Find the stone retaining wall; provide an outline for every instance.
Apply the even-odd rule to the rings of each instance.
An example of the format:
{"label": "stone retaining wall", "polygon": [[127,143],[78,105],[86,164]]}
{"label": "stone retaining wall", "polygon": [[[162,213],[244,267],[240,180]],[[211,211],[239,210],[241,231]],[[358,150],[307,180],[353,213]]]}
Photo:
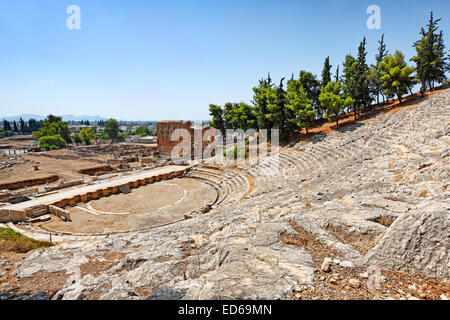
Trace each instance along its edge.
{"label": "stone retaining wall", "polygon": [[49,176],[40,178],[23,180],[15,181],[13,182],[0,184],[0,190],[4,189],[13,190],[14,190],[31,186],[35,185],[39,185],[56,181],[60,178],[56,175],[51,175]]}
{"label": "stone retaining wall", "polygon": [[4,209],[0,210],[0,223],[13,222],[17,222],[26,221],[27,216],[25,211],[19,210],[15,210]]}
{"label": "stone retaining wall", "polygon": [[91,175],[95,175],[99,172],[108,172],[113,171],[113,168],[109,165],[102,165],[93,167],[89,168],[86,168],[79,170],[79,173],[84,174]]}
{"label": "stone retaining wall", "polygon": [[13,193],[14,196],[18,196],[29,195],[33,194],[38,193],[38,187],[34,187],[36,188],[33,188],[25,190],[17,191]]}

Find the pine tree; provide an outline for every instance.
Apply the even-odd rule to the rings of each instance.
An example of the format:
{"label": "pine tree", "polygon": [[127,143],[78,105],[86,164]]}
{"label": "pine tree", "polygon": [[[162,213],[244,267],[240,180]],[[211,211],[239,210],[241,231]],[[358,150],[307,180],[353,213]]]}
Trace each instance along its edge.
{"label": "pine tree", "polygon": [[254,93],[253,102],[257,116],[258,129],[265,129],[269,130],[278,128],[282,139],[286,138],[285,137],[286,122],[285,107],[285,92],[283,88],[283,79],[281,79],[279,86],[273,85],[269,74],[267,79],[260,79],[259,86],[253,88]]}
{"label": "pine tree", "polygon": [[313,123],[315,119],[316,114],[312,106],[312,103],[310,99],[308,99],[307,94],[304,90],[299,80],[292,79],[288,81],[287,95],[287,99],[286,108],[290,111],[287,121],[292,124],[298,127],[306,129],[306,133],[308,133],[308,129]]}
{"label": "pine tree", "polygon": [[322,88],[326,86],[331,80],[331,71],[332,65],[330,65],[329,57],[328,56],[325,60],[323,69],[322,74],[322,81],[321,86]]}
{"label": "pine tree", "polygon": [[385,92],[388,97],[393,97],[395,94],[398,98],[400,103],[402,102],[401,98],[408,90],[414,83],[414,78],[410,75],[414,72],[414,68],[408,66],[404,60],[404,56],[401,52],[397,50],[393,55],[387,55],[382,63],[380,63],[380,67],[382,74],[381,80],[383,81]]}
{"label": "pine tree", "polygon": [[253,129],[257,130],[257,122],[256,115],[255,111],[253,107],[243,102],[242,102],[238,104],[238,110],[237,114],[239,117],[239,128],[243,129],[245,131],[249,129]]}
{"label": "pine tree", "polygon": [[226,129],[236,129],[237,127],[237,122],[234,116],[234,110],[235,106],[230,102],[227,103],[226,102],[223,108],[223,114],[224,124]]}
{"label": "pine tree", "polygon": [[225,125],[225,121],[223,117],[223,111],[221,107],[210,103],[209,108],[209,113],[212,118],[212,120],[209,124],[210,126],[215,128],[221,132],[222,136],[222,138],[225,138],[226,130]]}
{"label": "pine tree", "polygon": [[69,128],[68,127],[67,123],[61,121],[61,125],[59,131],[60,136],[62,137],[67,144],[72,143],[71,134],[71,132]]}
{"label": "pine tree", "polygon": [[321,93],[319,97],[320,101],[325,109],[326,109],[325,118],[330,122],[336,121],[336,125],[340,125],[338,123],[341,113],[344,107],[348,107],[352,105],[355,101],[350,97],[346,97],[342,91],[341,84],[334,82],[329,82],[326,87],[322,88]]}
{"label": "pine tree", "polygon": [[75,133],[74,136],[74,142],[75,142],[77,146],[81,143],[82,143],[82,139],[79,133]]}
{"label": "pine tree", "polygon": [[62,117],[53,115],[51,114],[50,114],[46,117],[48,118],[44,121],[49,121],[47,122],[52,123],[62,121]]}
{"label": "pine tree", "polygon": [[317,116],[322,117],[323,113],[326,112],[322,108],[319,98],[321,87],[321,82],[310,72],[305,71],[301,70],[299,74],[299,78],[298,80],[303,89],[306,93],[308,98],[311,102]]}
{"label": "pine tree", "polygon": [[436,83],[444,83],[447,79],[446,73],[450,67],[449,60],[449,56],[446,56],[444,40],[443,39],[443,33],[442,29],[439,33],[436,46],[436,54],[437,58],[435,62],[432,75],[433,83],[433,89],[435,84]]}
{"label": "pine tree", "polygon": [[[118,139],[119,129],[119,125],[116,119],[110,118],[106,123],[104,128],[104,132],[107,134],[109,138],[113,140],[117,140]],[[95,131],[94,129],[94,135],[95,133],[96,129]],[[64,137],[63,135],[63,138],[67,141]]]}

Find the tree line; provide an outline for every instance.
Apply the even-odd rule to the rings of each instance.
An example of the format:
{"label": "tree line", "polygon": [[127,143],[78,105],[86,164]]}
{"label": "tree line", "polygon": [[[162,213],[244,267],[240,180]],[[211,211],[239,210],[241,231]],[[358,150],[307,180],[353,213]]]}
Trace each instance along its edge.
{"label": "tree line", "polygon": [[[93,139],[110,139],[114,141],[124,141],[128,134],[120,131],[120,127],[118,121],[112,118],[105,122],[104,123],[104,131],[97,133],[97,126],[85,126],[79,132],[72,134],[68,125],[68,122],[64,122],[60,116],[48,115],[46,119],[41,124],[40,128],[32,133],[34,139],[40,142],[41,149],[51,150],[65,147],[72,143],[78,145],[83,142],[87,145],[90,145]],[[150,134],[150,130],[146,127],[142,126],[137,128],[133,134],[145,136]]]}
{"label": "tree line", "polygon": [[[7,136],[11,136],[15,133],[26,134],[32,134],[32,137],[39,142],[42,149],[51,150],[65,147],[73,143],[77,145],[84,142],[86,145],[90,145],[93,139],[110,139],[114,141],[124,141],[129,134],[121,132],[119,122],[112,118],[107,121],[99,120],[96,125],[89,126],[89,120],[83,120],[79,123],[85,125],[79,132],[72,134],[69,125],[73,121],[64,122],[61,117],[50,114],[43,120],[38,121],[31,119],[26,123],[21,117],[18,122],[14,121],[11,123],[5,119],[3,121],[3,131],[0,135],[0,138]],[[145,126],[139,126],[131,135],[147,136],[155,133]],[[102,126],[104,130],[97,133],[97,125]]]}
{"label": "tree line", "polygon": [[42,125],[43,120],[39,121],[35,120],[37,119],[29,119],[28,121],[24,121],[21,117],[17,123],[14,119],[11,123],[5,119],[3,119],[3,135],[6,136],[12,136],[14,133],[19,134],[29,134],[39,129]]}
{"label": "tree line", "polygon": [[342,64],[342,73],[339,64],[333,75],[330,57],[326,57],[320,81],[313,73],[304,70],[300,71],[296,79],[292,73],[285,90],[283,77],[278,84],[273,82],[269,73],[267,77],[260,80],[257,86],[253,87],[253,97],[251,104],[241,103],[227,103],[223,106],[209,104],[209,111],[211,118],[210,125],[220,131],[226,137],[226,129],[279,129],[281,139],[287,139],[289,133],[294,129],[305,128],[307,133],[318,119],[325,119],[338,125],[343,113],[351,111],[356,119],[361,116],[361,111],[371,107],[373,102],[380,103],[380,98],[384,101],[396,98],[402,103],[402,97],[408,93],[413,94],[412,88],[419,83],[422,96],[428,90],[434,90],[438,84],[444,83],[447,79],[446,73],[450,71],[449,56],[445,49],[442,30],[438,30],[438,24],[442,19],[435,19],[431,11],[427,26],[420,29],[420,39],[413,44],[417,54],[410,59],[416,67],[409,66],[403,53],[398,50],[389,55],[383,34],[378,42],[378,50],[375,56],[375,63],[369,66],[367,60],[366,41],[365,36],[359,45],[357,56],[348,54]]}
{"label": "tree line", "polygon": [[98,138],[117,140],[121,139],[119,132],[119,123],[114,119],[109,119],[105,124],[103,133],[101,135],[97,135],[96,131],[96,126],[89,126],[82,128],[80,132],[72,135],[67,122],[62,121],[61,117],[53,115],[49,115],[42,123],[41,127],[37,131],[33,131],[32,134],[33,138],[41,143],[41,148],[48,150],[52,150],[58,148],[62,148],[72,143],[79,144],[83,142],[87,145],[91,144],[91,140]]}

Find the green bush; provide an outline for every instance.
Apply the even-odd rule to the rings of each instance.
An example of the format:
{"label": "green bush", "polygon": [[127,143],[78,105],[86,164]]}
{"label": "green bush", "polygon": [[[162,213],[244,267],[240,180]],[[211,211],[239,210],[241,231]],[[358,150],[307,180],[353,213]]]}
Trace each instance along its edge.
{"label": "green bush", "polygon": [[103,132],[99,134],[96,136],[100,139],[109,139],[109,137],[107,133],[105,132]]}
{"label": "green bush", "polygon": [[[240,159],[244,159],[246,154],[246,152],[245,148],[242,148],[238,150],[238,148],[236,145],[232,151],[225,151],[223,152],[223,156],[230,160],[240,158]],[[239,150],[239,155],[238,153]]]}
{"label": "green bush", "polygon": [[120,141],[125,141],[127,136],[129,135],[126,133],[119,133],[117,139]]}
{"label": "green bush", "polygon": [[26,253],[32,250],[44,247],[48,247],[53,246],[49,242],[43,241],[38,241],[27,237],[8,228],[4,228],[0,227],[0,252],[7,252],[12,251],[22,253]]}
{"label": "green bush", "polygon": [[40,145],[41,148],[45,150],[50,150],[50,146],[46,143],[44,143]]}
{"label": "green bush", "polygon": [[136,135],[138,135],[144,137],[142,136],[147,136],[151,135],[151,133],[148,127],[140,126],[140,128],[139,126],[133,134]]}
{"label": "green bush", "polygon": [[6,130],[8,131],[4,131],[4,133],[3,133],[5,137],[9,137],[13,135],[13,131],[11,130]]}
{"label": "green bush", "polygon": [[60,117],[49,116],[49,119],[44,121],[42,127],[37,131],[31,132],[34,139],[39,141],[43,137],[49,137],[58,136],[62,137],[66,144],[72,142],[70,135],[70,130],[66,122],[60,121]]}
{"label": "green bush", "polygon": [[39,138],[39,142],[41,143],[41,147],[47,150],[53,150],[53,149],[66,147],[67,145],[66,141],[58,134],[57,135],[49,136],[43,136]]}

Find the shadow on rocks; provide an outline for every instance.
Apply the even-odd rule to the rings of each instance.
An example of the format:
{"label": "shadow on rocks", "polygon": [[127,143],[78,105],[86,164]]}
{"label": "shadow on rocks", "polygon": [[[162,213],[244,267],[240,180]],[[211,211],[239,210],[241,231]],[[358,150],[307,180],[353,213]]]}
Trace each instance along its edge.
{"label": "shadow on rocks", "polygon": [[147,300],[180,300],[185,297],[187,289],[180,290],[176,290],[169,288],[158,288],[152,295],[147,298]]}

